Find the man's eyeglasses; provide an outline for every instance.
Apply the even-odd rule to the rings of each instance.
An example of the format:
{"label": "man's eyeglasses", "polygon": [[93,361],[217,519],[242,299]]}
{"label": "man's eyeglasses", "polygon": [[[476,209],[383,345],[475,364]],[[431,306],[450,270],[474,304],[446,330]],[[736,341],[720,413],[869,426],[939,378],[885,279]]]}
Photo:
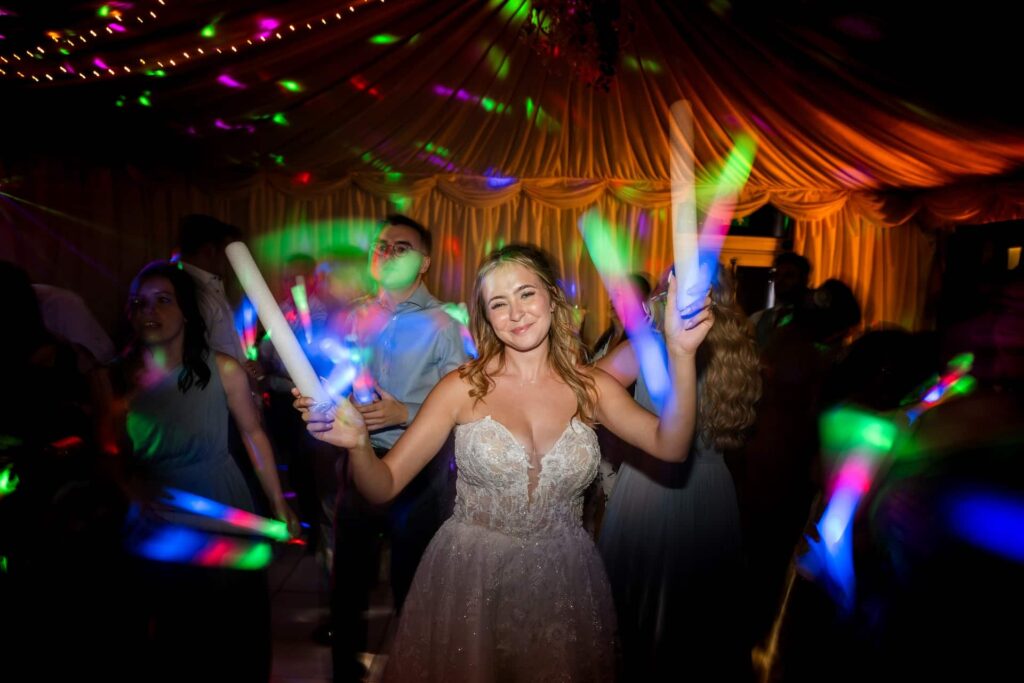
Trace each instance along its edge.
{"label": "man's eyeglasses", "polygon": [[414,247],[410,243],[402,241],[391,243],[384,241],[379,241],[374,246],[374,253],[379,256],[385,257],[390,254],[396,257],[400,257],[410,252],[415,251]]}

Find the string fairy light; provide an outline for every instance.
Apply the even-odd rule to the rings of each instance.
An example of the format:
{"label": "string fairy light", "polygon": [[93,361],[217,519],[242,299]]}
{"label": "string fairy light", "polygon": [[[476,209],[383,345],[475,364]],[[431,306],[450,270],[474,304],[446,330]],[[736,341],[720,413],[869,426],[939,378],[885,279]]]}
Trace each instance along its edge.
{"label": "string fairy light", "polygon": [[[106,37],[108,35],[118,35],[128,31],[123,24],[125,17],[119,9],[109,9],[111,3],[103,6],[98,14],[104,34],[97,33],[95,29],[82,29],[88,36],[74,33],[72,29],[66,29],[63,34],[57,31],[47,31],[45,35],[53,41],[58,54],[63,57],[70,54],[69,48],[78,48],[84,45],[88,45],[93,39]],[[34,52],[30,50],[26,52],[27,56],[34,59],[41,59],[47,56],[46,50],[37,44]],[[0,61],[8,62],[6,57],[12,57],[20,61],[21,57],[14,53],[0,56]],[[145,23],[146,19],[141,14],[133,17],[140,23]],[[158,18],[154,11],[149,11],[147,15],[152,20]],[[156,0],[161,7],[167,6],[165,0]],[[104,14],[103,8],[108,9]]]}
{"label": "string fairy light", "polygon": [[[184,57],[183,63],[199,61],[200,57],[209,58],[229,52],[233,53],[270,42],[277,42],[284,39],[284,35],[277,30],[273,34],[267,33],[261,34],[256,41],[250,38],[214,47],[212,53],[208,42],[206,51],[200,45],[187,49],[174,50],[173,56],[153,60],[165,73],[178,65],[177,59]],[[76,76],[84,80],[90,80],[85,74],[65,64],[38,70],[23,68],[11,75],[0,65],[0,77],[30,79],[40,83],[40,77],[46,78],[50,81],[65,81]],[[328,27],[333,23],[342,22],[345,8],[352,14],[370,5],[385,4],[386,0],[358,0],[331,14],[326,14],[319,18],[319,23],[313,18],[304,25],[307,31]],[[149,74],[144,57],[131,58],[125,64],[111,65],[109,71],[91,71],[94,79],[102,78],[106,75],[115,77],[141,73]],[[290,24],[288,33],[302,34],[297,25]],[[42,59],[46,54],[29,53],[33,58]],[[11,62],[4,56],[0,56],[0,62],[7,64]],[[10,54],[16,61],[24,61],[17,54]],[[89,42],[83,36],[79,36],[83,45]],[[149,14],[154,19],[158,16],[150,10]],[[271,34],[276,41],[266,40]],[[158,0],[159,4],[164,5],[164,0]],[[61,58],[66,60],[66,55],[61,54]],[[139,61],[140,65],[135,65],[135,59]]]}

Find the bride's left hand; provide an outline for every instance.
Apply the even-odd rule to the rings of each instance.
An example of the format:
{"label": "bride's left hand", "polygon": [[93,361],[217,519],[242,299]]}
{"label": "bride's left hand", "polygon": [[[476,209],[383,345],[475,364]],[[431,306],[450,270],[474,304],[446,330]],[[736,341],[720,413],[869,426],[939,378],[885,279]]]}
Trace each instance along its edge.
{"label": "bride's left hand", "polygon": [[695,355],[714,323],[710,294],[706,294],[703,300],[698,301],[681,311],[676,308],[678,280],[671,276],[666,299],[665,328],[666,345],[670,354],[676,356]]}

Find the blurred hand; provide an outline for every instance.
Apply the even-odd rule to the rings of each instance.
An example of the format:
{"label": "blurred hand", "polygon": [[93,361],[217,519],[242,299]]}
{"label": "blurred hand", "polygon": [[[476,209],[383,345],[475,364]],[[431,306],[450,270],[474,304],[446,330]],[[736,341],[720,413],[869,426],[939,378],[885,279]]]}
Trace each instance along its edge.
{"label": "blurred hand", "polygon": [[369,439],[366,426],[360,413],[347,401],[343,401],[328,412],[318,412],[311,410],[316,404],[314,399],[301,395],[297,388],[291,391],[296,398],[293,405],[302,415],[303,419],[307,424],[307,430],[317,439],[342,448],[356,448],[366,445]]}
{"label": "blurred hand", "polygon": [[409,412],[407,407],[383,389],[378,387],[377,391],[380,397],[379,399],[367,404],[354,404],[355,409],[361,414],[366,426],[370,431],[405,424],[409,417]]}
{"label": "blurred hand", "polygon": [[286,523],[289,534],[293,539],[302,537],[302,529],[300,520],[290,506],[285,501],[280,509],[276,511],[275,516],[277,519]]}

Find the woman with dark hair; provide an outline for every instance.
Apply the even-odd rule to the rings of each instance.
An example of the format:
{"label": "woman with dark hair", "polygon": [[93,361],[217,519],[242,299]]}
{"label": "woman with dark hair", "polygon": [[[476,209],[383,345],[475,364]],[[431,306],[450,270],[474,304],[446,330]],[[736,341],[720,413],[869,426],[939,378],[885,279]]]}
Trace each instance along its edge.
{"label": "woman with dark hair", "polygon": [[[276,517],[286,522],[293,537],[300,532],[298,521],[283,497],[270,444],[262,428],[245,370],[231,356],[209,350],[193,278],[175,264],[159,261],[144,267],[131,284],[127,313],[134,335],[118,364],[125,428],[131,446],[130,477],[145,489],[176,488],[246,511],[254,510],[248,487],[228,448],[229,413],[235,420],[252,464]],[[268,680],[270,672],[269,597],[265,573],[143,561],[140,576],[142,590],[137,607],[147,633],[142,657],[155,680],[184,680],[199,677],[232,680]]]}
{"label": "woman with dark hair", "polygon": [[240,509],[253,510],[251,498],[243,477],[227,448],[228,412],[237,423],[255,471],[276,517],[288,523],[291,533],[299,534],[298,522],[283,497],[269,440],[262,428],[245,373],[237,361],[224,354],[210,351],[205,338],[206,329],[197,301],[194,280],[174,264],[158,261],[145,267],[132,282],[127,312],[134,334],[119,366],[126,405],[126,428],[134,456],[132,464],[144,482],[182,489]]}
{"label": "woman with dark hair", "polygon": [[296,402],[316,437],[347,449],[356,484],[367,499],[379,503],[394,497],[428,462],[454,428],[458,471],[455,513],[438,531],[421,561],[405,607],[384,678],[395,681],[603,681],[615,678],[615,617],[607,578],[593,543],[581,524],[582,494],[596,475],[600,454],[592,424],[599,421],[627,441],[662,459],[676,462],[687,457],[693,432],[697,349],[712,324],[711,312],[702,308],[687,321],[673,314],[667,323],[668,350],[674,383],[660,420],[637,405],[611,376],[585,365],[570,306],[547,256],[533,246],[511,245],[490,254],[478,270],[470,322],[480,355],[445,377],[432,391],[411,426],[382,460],[373,455],[360,414],[346,403],[333,416],[309,412],[312,400],[303,396]]}
{"label": "woman with dark hair", "polygon": [[[628,459],[621,465],[601,528],[599,547],[608,572],[617,609],[625,679],[641,681],[677,680],[692,675],[695,680],[741,680],[750,661],[741,609],[742,566],[740,517],[733,480],[722,453],[740,447],[755,418],[755,405],[761,394],[758,354],[750,325],[736,302],[732,276],[720,267],[710,295],[716,322],[696,354],[698,380],[696,433],[688,459],[681,463],[665,463],[648,458]],[[652,412],[654,408],[632,347],[627,341],[597,363],[625,387],[636,381],[635,399]]]}

